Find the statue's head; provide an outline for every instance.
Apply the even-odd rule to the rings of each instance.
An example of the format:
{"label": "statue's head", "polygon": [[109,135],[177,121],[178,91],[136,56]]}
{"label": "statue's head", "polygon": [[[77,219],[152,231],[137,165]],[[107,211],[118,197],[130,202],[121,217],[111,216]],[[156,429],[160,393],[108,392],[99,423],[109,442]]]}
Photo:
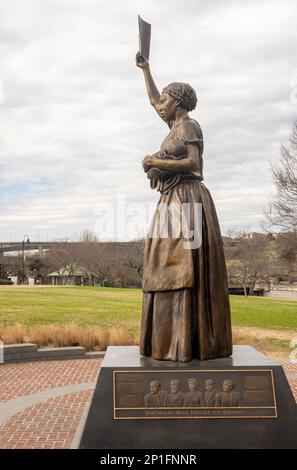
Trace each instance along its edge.
{"label": "statue's head", "polygon": [[150,391],[152,394],[156,394],[160,391],[161,387],[161,382],[156,380],[157,381],[152,381],[150,384]]}
{"label": "statue's head", "polygon": [[215,385],[213,380],[211,379],[207,379],[205,382],[205,387],[208,392],[210,392],[214,389],[214,385]]}
{"label": "statue's head", "polygon": [[231,392],[234,388],[234,383],[230,380],[225,380],[223,383],[223,391],[226,392]]}
{"label": "statue's head", "polygon": [[164,88],[161,95],[161,101],[160,112],[162,116],[167,120],[174,120],[177,107],[180,106],[188,112],[194,110],[196,106],[197,102],[197,97],[195,91],[189,84],[180,82],[173,82]]}
{"label": "statue's head", "polygon": [[190,391],[193,391],[198,390],[199,386],[199,383],[197,379],[195,378],[192,378],[188,379],[188,386]]}
{"label": "statue's head", "polygon": [[170,381],[170,383],[171,393],[175,394],[176,393],[180,390],[181,386],[181,384],[180,380],[176,379],[174,379]]}

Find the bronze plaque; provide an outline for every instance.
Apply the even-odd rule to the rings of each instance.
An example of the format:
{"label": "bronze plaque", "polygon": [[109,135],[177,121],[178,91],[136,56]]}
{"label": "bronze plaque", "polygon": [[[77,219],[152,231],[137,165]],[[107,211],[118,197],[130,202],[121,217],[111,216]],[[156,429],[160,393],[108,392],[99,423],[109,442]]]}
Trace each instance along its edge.
{"label": "bronze plaque", "polygon": [[162,419],[251,418],[277,418],[277,410],[273,374],[272,369],[233,369],[226,370],[143,370],[139,372],[123,370],[113,372],[113,389],[114,419]]}

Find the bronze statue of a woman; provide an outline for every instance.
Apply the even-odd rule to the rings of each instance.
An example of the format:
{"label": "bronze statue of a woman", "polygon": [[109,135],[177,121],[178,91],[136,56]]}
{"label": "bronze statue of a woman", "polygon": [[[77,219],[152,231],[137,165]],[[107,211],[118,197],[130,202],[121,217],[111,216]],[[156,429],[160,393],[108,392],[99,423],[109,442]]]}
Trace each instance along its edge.
{"label": "bronze statue of a woman", "polygon": [[[136,65],[143,70],[145,81],[150,102],[162,119],[168,124],[170,131],[161,145],[160,151],[151,156],[145,157],[142,163],[153,188],[157,189],[161,194],[144,250],[143,300],[140,345],[140,354],[157,360],[188,361],[194,359],[205,360],[229,356],[232,352],[232,343],[230,313],[225,259],[219,225],[214,204],[208,189],[203,185],[203,138],[201,129],[197,121],[191,118],[188,113],[195,108],[197,101],[196,93],[189,84],[176,82],[168,85],[160,94],[151,75],[148,60],[138,52],[136,59]],[[200,203],[202,208],[201,245],[197,248],[186,248],[184,237],[170,237],[174,222],[169,216],[169,237],[158,236],[158,215],[160,207],[178,206]],[[190,224],[194,223],[192,214]]]}

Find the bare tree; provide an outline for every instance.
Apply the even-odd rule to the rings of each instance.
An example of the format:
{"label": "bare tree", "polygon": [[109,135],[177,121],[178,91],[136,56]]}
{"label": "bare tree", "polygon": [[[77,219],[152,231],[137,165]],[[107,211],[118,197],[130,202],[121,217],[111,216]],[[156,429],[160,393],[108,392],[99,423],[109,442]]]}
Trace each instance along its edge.
{"label": "bare tree", "polygon": [[62,278],[66,276],[73,276],[78,270],[81,257],[80,256],[80,246],[77,244],[72,244],[66,242],[60,246],[52,249],[48,252],[46,256],[47,264],[50,270],[56,271],[58,276]]}
{"label": "bare tree", "polygon": [[99,241],[97,236],[91,231],[87,229],[84,229],[80,234],[79,242],[97,242]]}
{"label": "bare tree", "polygon": [[83,263],[91,274],[93,278],[91,282],[93,285],[93,279],[96,278],[101,285],[105,285],[108,280],[110,276],[111,264],[109,251],[105,244],[94,242],[86,242],[83,244],[82,251]]}
{"label": "bare tree", "polygon": [[233,248],[226,251],[227,264],[228,270],[231,266],[231,277],[243,286],[245,296],[253,294],[256,282],[262,277],[266,277],[269,270],[270,247],[271,239],[263,234],[254,233],[244,230],[234,229],[232,236],[236,241],[236,243]]}
{"label": "bare tree", "polygon": [[129,267],[136,271],[139,284],[141,284],[142,280],[143,272],[143,256],[144,246],[145,240],[143,239],[139,239],[141,240],[136,240],[131,247],[131,249],[127,256],[126,260],[124,264]]}
{"label": "bare tree", "polygon": [[277,259],[278,267],[277,272],[279,280],[285,280],[289,282],[294,282],[297,278],[296,245],[296,234],[293,232],[287,232],[283,233],[279,233],[276,238]]}
{"label": "bare tree", "polygon": [[265,215],[268,223],[264,224],[265,228],[279,227],[283,230],[295,233],[297,238],[297,119],[294,123],[288,146],[281,146],[280,153],[280,159],[277,165],[271,165],[276,190],[276,194],[265,211]]}
{"label": "bare tree", "polygon": [[47,272],[54,271],[62,278],[75,275],[79,269],[83,270],[85,279],[91,285],[97,284],[118,287],[125,287],[131,285],[141,285],[143,265],[143,241],[139,240],[129,243],[98,242],[89,232],[83,232],[82,239],[79,243],[65,243],[56,248],[51,248],[46,255],[46,260]]}

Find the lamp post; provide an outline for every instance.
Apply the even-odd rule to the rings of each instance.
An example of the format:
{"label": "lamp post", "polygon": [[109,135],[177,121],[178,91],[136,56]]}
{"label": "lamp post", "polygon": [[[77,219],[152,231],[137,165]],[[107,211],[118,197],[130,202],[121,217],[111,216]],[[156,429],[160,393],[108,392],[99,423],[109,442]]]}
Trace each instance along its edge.
{"label": "lamp post", "polygon": [[22,284],[24,284],[25,274],[25,243],[30,243],[29,237],[26,233],[26,235],[24,235],[22,243]]}

